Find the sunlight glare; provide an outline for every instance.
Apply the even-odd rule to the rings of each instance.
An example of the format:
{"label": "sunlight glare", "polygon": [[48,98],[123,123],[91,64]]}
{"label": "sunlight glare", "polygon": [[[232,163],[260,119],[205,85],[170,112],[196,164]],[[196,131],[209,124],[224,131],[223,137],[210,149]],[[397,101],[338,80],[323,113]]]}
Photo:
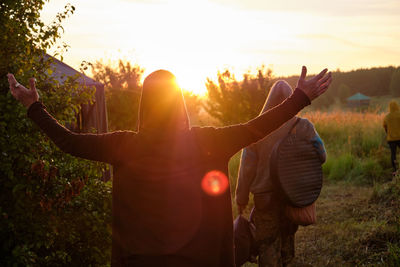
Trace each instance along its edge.
{"label": "sunlight glare", "polygon": [[208,172],[203,178],[201,185],[204,192],[212,196],[215,196],[223,194],[227,189],[229,185],[228,179],[226,175],[222,172],[215,170]]}
{"label": "sunlight glare", "polygon": [[[116,60],[117,50],[123,53],[134,50],[135,58],[130,62],[139,64],[148,74],[158,69],[166,69],[172,71],[181,83],[182,89],[203,96],[206,92],[205,83],[207,77],[214,78],[217,72],[233,67],[238,79],[250,67],[265,65],[271,65],[275,75],[288,75],[299,74],[302,65],[307,65],[311,74],[325,67],[347,69],[380,65],[398,65],[400,53],[398,44],[400,39],[397,29],[399,22],[398,11],[400,7],[398,1],[390,1],[383,3],[373,0],[374,5],[365,5],[359,10],[360,0],[351,2],[340,0],[328,7],[323,2],[312,0],[299,2],[294,0],[272,2],[268,1],[196,0],[191,1],[177,0],[117,0],[112,4],[105,0],[53,0],[45,4],[41,17],[46,23],[50,23],[58,12],[69,2],[77,8],[75,14],[62,23],[65,31],[59,43],[65,42],[71,47],[63,57],[66,63],[78,69],[82,60],[93,62],[102,58],[107,61],[107,55],[112,55],[112,60]],[[51,55],[56,50],[56,45],[48,51]],[[359,12],[364,15],[348,16]]]}

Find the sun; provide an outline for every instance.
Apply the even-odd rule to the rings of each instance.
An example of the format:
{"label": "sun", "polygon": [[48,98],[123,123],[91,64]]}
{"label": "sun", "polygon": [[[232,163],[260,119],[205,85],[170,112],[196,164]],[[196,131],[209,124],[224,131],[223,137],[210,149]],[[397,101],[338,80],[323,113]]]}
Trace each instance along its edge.
{"label": "sun", "polygon": [[195,75],[191,75],[185,72],[181,73],[178,71],[176,72],[175,72],[177,79],[177,81],[179,85],[182,90],[196,95],[199,97],[206,97],[207,93],[207,90],[205,85],[206,79],[206,77],[203,78]]}

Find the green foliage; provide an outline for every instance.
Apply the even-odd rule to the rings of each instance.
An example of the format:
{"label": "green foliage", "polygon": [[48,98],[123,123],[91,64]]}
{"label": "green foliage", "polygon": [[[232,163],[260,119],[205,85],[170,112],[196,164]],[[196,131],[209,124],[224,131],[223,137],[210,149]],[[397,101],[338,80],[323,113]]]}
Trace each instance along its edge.
{"label": "green foliage", "polygon": [[125,62],[119,60],[117,69],[98,60],[92,67],[93,78],[105,85],[107,109],[108,121],[109,128],[111,131],[118,130],[136,130],[137,127],[138,111],[142,86],[140,82],[144,71],[142,68],[137,65],[132,66],[129,62]]}
{"label": "green foliage", "polygon": [[383,182],[390,178],[391,167],[390,164],[390,153],[385,139],[385,135],[382,124],[384,114],[372,112],[365,113],[353,112],[346,112],[337,110],[329,112],[305,112],[300,115],[308,119],[315,125],[316,129],[324,142],[327,153],[327,161],[323,166],[324,176],[328,179],[334,181],[342,180],[354,182],[360,184],[372,184],[375,182]]}
{"label": "green foliage", "polygon": [[0,172],[0,206],[1,266],[97,266],[106,265],[110,258],[111,239],[110,235],[111,191],[110,185],[99,181],[105,165],[75,158],[61,152],[26,116],[26,109],[16,102],[9,92],[6,74],[12,71],[21,83],[26,84],[29,77],[36,76],[40,96],[50,112],[63,123],[71,124],[75,122],[75,115],[81,104],[91,102],[94,92],[92,88],[81,88],[75,81],[74,76],[61,85],[49,76],[52,71],[49,67],[50,62],[43,62],[43,53],[56,42],[62,32],[61,22],[73,12],[75,8],[68,4],[64,11],[58,14],[53,24],[45,25],[40,21],[39,12],[46,1],[3,1],[0,5],[0,87],[0,145],[1,149]]}
{"label": "green foliage", "polygon": [[203,122],[200,121],[199,115],[201,108],[202,99],[197,95],[188,91],[186,91],[182,90],[184,91],[182,91],[186,107],[190,121],[191,126],[192,125],[199,125]]}
{"label": "green foliage", "polygon": [[326,178],[332,181],[349,181],[353,183],[367,185],[371,185],[375,182],[383,182],[385,176],[388,176],[388,173],[380,164],[375,158],[360,158],[355,155],[349,153],[345,153],[338,156],[335,155],[329,156],[327,162],[323,166],[323,171]]}
{"label": "green foliage", "polygon": [[345,154],[341,155],[337,158],[333,158],[329,157],[326,164],[324,166],[324,173],[328,173],[328,178],[334,180],[343,180],[352,168],[353,168],[354,164],[354,159],[352,155],[350,154]]}
{"label": "green foliage", "polygon": [[400,248],[398,244],[396,244],[388,243],[388,261],[387,259],[388,266],[400,266]]}
{"label": "green foliage", "polygon": [[92,67],[92,71],[94,79],[104,84],[107,90],[120,90],[124,89],[132,91],[141,92],[142,87],[140,81],[143,75],[144,69],[137,65],[132,66],[130,62],[125,62],[119,59],[118,63],[118,67],[115,68],[102,62],[103,61],[97,61]]}
{"label": "green foliage", "polygon": [[[373,194],[370,201],[378,203],[383,203],[387,205],[391,205],[392,202],[395,201],[399,200],[400,194],[400,179],[399,174],[397,174],[392,181],[388,182],[384,184],[375,184]],[[400,233],[400,229],[399,227],[399,231]]]}
{"label": "green foliage", "polygon": [[397,68],[393,73],[391,78],[390,85],[390,91],[393,96],[400,96],[400,68]]}
{"label": "green foliage", "polygon": [[[388,182],[384,184],[377,184],[374,186],[372,195],[369,201],[374,204],[378,204],[384,207],[385,213],[390,215],[390,218],[388,218],[388,225],[392,227],[392,232],[388,239],[386,237],[387,243],[387,255],[386,255],[387,266],[399,266],[400,262],[400,215],[399,210],[400,189],[400,185],[399,174],[397,174],[392,181]],[[394,212],[388,212],[388,210],[394,210]]]}
{"label": "green foliage", "polygon": [[208,78],[206,85],[208,92],[208,97],[204,105],[204,107],[208,114],[216,119],[224,125],[228,125],[245,122],[255,117],[259,114],[264,103],[269,89],[271,85],[272,71],[262,66],[258,70],[256,75],[250,74],[248,73],[243,76],[243,80],[238,81],[232,73],[228,70],[226,70],[217,74],[218,81],[216,82]]}
{"label": "green foliage", "polygon": [[140,92],[130,91],[132,90],[116,89],[111,90],[107,90],[106,93],[107,113],[108,119],[109,130],[113,131],[118,130],[137,130],[138,111],[140,99]]}
{"label": "green foliage", "polygon": [[317,224],[309,227],[300,227],[296,235],[296,257],[292,266],[398,266],[397,261],[399,254],[398,248],[400,244],[399,217],[399,206],[400,202],[398,197],[391,202],[383,203],[371,201],[372,187],[358,186],[340,182],[338,183],[326,183],[317,202]]}

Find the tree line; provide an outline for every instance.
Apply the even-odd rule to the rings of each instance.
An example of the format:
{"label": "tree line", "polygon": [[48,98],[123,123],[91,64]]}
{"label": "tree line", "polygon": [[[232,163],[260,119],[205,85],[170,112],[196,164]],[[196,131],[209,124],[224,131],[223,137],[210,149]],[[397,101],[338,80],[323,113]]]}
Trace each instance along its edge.
{"label": "tree line", "polygon": [[[205,84],[208,94],[206,98],[201,98],[186,91],[183,92],[190,117],[196,124],[202,124],[200,112],[205,112],[209,117],[213,118],[216,125],[228,125],[247,121],[258,115],[264,103],[270,89],[274,82],[280,79],[286,80],[294,89],[299,76],[279,77],[273,76],[272,70],[260,65],[254,73],[248,72],[237,78],[230,70],[226,69],[217,72],[216,79],[206,78]],[[118,66],[113,68],[99,61],[93,64],[93,78],[105,84],[107,100],[109,125],[111,130],[136,129],[137,113],[142,86],[140,82],[144,69],[137,65],[131,66],[130,62],[124,62],[120,60]],[[345,72],[337,70],[332,73],[333,79],[330,89],[313,103],[312,109],[327,109],[334,103],[340,102],[345,103],[348,97],[358,92],[370,96],[381,96],[385,95],[400,96],[400,67],[389,66],[376,68],[360,69]]]}
{"label": "tree line", "polygon": [[[333,80],[329,90],[322,96],[313,103],[314,108],[327,108],[334,102],[333,99],[338,99],[342,102],[345,102],[346,98],[358,92],[371,97],[378,96],[390,95],[395,97],[400,96],[400,67],[389,66],[389,67],[364,68],[345,72],[338,70],[333,72]],[[293,76],[288,78],[293,86],[297,77]]]}

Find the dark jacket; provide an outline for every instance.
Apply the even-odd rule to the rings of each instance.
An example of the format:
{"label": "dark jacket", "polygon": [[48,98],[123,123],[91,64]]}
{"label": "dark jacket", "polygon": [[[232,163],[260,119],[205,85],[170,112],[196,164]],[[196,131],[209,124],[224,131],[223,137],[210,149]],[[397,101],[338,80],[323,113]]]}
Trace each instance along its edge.
{"label": "dark jacket", "polygon": [[114,173],[113,184],[113,241],[112,266],[130,266],[129,262],[137,262],[136,266],[152,266],[151,260],[157,265],[157,260],[164,262],[163,266],[234,266],[233,235],[230,192],[229,187],[222,195],[214,196],[206,194],[200,186],[205,174],[212,170],[218,170],[228,175],[228,161],[236,152],[270,133],[311,102],[301,90],[297,89],[290,98],[279,106],[245,124],[220,128],[206,127],[202,128],[196,127],[179,130],[160,135],[140,130],[140,132],[123,131],[103,134],[78,134],[71,132],[62,126],[46,111],[44,106],[38,102],[32,104],[28,111],[28,115],[63,151],[79,157],[112,164]]}

